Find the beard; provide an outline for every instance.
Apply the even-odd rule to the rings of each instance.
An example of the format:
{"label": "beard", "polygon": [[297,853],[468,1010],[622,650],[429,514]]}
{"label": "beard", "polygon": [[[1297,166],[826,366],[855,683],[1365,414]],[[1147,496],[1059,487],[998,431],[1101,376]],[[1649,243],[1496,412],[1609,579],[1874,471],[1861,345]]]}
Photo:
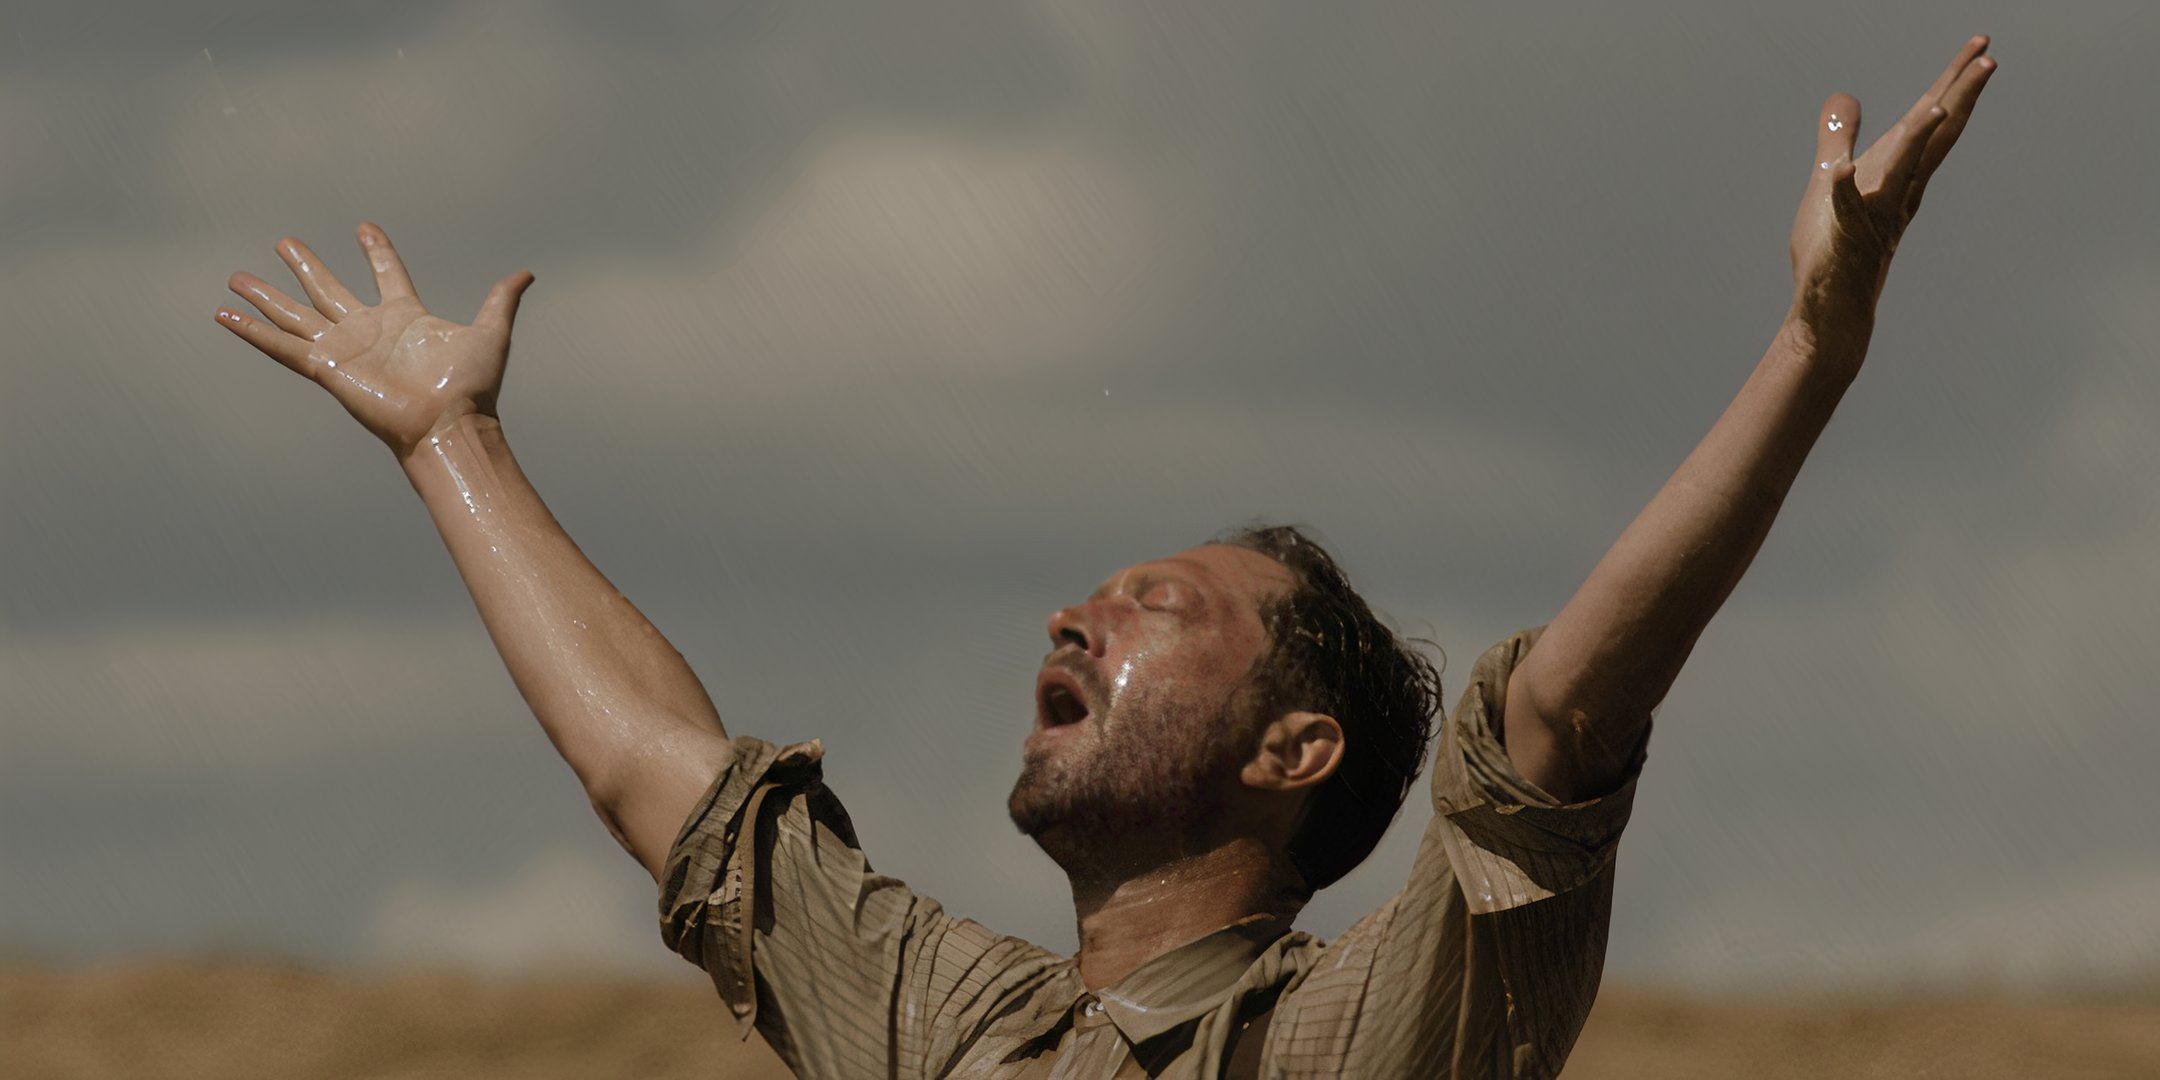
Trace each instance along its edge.
{"label": "beard", "polygon": [[1251,745],[1242,714],[1229,702],[1201,721],[1197,710],[1134,702],[1135,708],[1116,716],[1089,721],[1092,728],[1067,744],[1027,758],[1007,804],[1013,823],[1069,872],[1106,862],[1148,857],[1144,854],[1199,850],[1222,825],[1222,812]]}

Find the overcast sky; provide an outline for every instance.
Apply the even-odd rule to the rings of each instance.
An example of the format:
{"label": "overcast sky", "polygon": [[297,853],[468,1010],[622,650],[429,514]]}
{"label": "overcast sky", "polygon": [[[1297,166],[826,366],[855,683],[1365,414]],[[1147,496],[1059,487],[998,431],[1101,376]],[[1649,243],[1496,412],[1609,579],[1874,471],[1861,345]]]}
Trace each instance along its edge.
{"label": "overcast sky", "polygon": [[[2151,4],[1627,4],[1534,18],[1502,5],[943,3],[582,5],[0,2],[0,685],[0,950],[74,959],[227,947],[357,963],[584,964],[696,977],[658,941],[652,885],[607,836],[518,697],[429,521],[387,452],[325,396],[212,323],[236,268],[292,288],[271,244],[297,234],[367,296],[352,228],[373,219],[393,235],[432,310],[463,321],[500,275],[532,269],[500,413],[521,462],[572,536],[694,665],[734,733],[827,742],[827,771],[876,865],[962,913],[1060,949],[1074,944],[1064,879],[1005,819],[1048,614],[1112,572],[1257,516],[1316,526],[1378,608],[1446,648],[1449,704],[1484,646],[1549,618],[1725,406],[1769,343],[1791,292],[1785,245],[1825,95],[1855,93],[1869,142],[1977,31],[2004,64],[1897,256],[1869,359],[1749,575],[1707,631],[1662,709],[1621,862],[1608,974],[1710,987],[2107,979],[2160,970],[2160,630],[2160,360],[2159,8]],[[1422,783],[1376,857],[1308,909],[1303,926],[1331,936],[1398,887],[1430,810]]]}

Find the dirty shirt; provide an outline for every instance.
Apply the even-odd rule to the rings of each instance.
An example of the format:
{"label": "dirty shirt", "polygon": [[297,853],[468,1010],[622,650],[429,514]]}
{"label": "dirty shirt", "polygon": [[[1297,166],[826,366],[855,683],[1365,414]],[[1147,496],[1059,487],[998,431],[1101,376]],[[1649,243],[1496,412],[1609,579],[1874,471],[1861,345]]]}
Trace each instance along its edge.
{"label": "dirty shirt", "polygon": [[1246,918],[1156,957],[1096,993],[1083,986],[1076,960],[946,912],[939,903],[870,868],[841,802],[821,780],[821,748],[733,737],[733,754],[686,821],[666,858],[659,908],[664,941],[705,971],[744,1035],[755,1028],[800,1077],[980,1077],[1091,1080],[1144,1076],[1550,1077],[1557,1074],[1582,1028],[1600,980],[1611,907],[1615,854],[1645,757],[1646,729],[1614,792],[1563,805],[1514,769],[1501,742],[1507,679],[1545,627],[1515,633],[1482,653],[1442,731],[1430,788],[1434,811],[1404,887],[1330,943],[1263,916]]}

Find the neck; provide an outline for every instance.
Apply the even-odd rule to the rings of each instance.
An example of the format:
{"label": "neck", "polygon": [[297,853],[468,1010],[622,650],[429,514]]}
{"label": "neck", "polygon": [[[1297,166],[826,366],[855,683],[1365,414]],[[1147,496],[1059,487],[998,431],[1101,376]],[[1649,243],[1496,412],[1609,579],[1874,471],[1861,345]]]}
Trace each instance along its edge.
{"label": "neck", "polygon": [[1289,920],[1303,904],[1288,883],[1295,877],[1265,845],[1253,838],[1237,838],[1199,852],[1162,861],[1147,868],[1105,876],[1072,875],[1080,947],[1078,957],[1082,982],[1091,992],[1116,982],[1147,961],[1249,915],[1270,914]]}

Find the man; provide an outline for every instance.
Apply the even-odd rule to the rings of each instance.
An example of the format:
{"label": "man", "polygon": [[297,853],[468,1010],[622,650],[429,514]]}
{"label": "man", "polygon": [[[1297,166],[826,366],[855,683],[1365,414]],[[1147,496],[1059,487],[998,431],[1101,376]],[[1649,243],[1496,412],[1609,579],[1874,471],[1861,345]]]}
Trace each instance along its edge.
{"label": "man", "polygon": [[868,866],[838,798],[820,782],[821,745],[730,737],[683,659],[593,567],[551,517],[512,456],[494,408],[525,272],[499,282],[470,326],[428,315],[385,234],[368,224],[358,232],[381,294],[365,306],[290,237],[278,248],[309,296],[305,306],[244,272],[230,282],[269,322],[220,308],[219,322],[326,389],[394,451],[434,518],[518,687],[614,835],[659,884],[667,943],[707,970],[728,1008],[805,1076],[1551,1076],[1566,1059],[1600,980],[1617,844],[1644,758],[1652,711],[1760,545],[1799,467],[1862,362],[1892,251],[1995,66],[1976,36],[1890,131],[1857,158],[1858,101],[1834,94],[1821,110],[1812,175],[1790,239],[1795,292],[1783,326],[1730,407],[1549,624],[1515,634],[1484,653],[1440,732],[1432,821],[1403,890],[1331,944],[1289,929],[1301,905],[1368,855],[1402,802],[1426,750],[1441,690],[1433,669],[1378,621],[1327,554],[1294,529],[1256,528],[1115,573],[1084,601],[1052,614],[1034,724],[1008,811],[1070,876],[1081,948],[1069,959],[965,921]]}

